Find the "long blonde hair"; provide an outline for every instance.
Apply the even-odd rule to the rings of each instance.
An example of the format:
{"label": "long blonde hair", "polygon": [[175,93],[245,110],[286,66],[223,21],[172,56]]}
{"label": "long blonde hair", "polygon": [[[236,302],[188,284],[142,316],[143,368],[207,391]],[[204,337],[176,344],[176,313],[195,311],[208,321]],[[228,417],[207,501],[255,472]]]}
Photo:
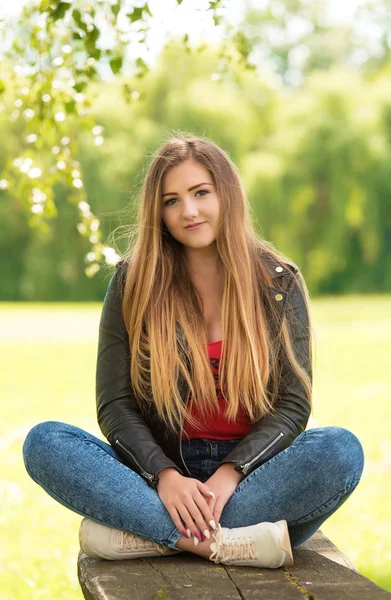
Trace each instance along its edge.
{"label": "long blonde hair", "polygon": [[[124,267],[122,312],[129,337],[130,363],[130,377],[135,397],[142,411],[155,410],[166,426],[177,430],[186,418],[193,427],[199,426],[181,397],[177,378],[186,383],[202,414],[208,416],[218,405],[215,383],[207,352],[206,324],[203,315],[201,298],[188,273],[184,260],[183,245],[171,235],[162,219],[161,196],[162,179],[170,169],[188,159],[194,160],[205,167],[212,176],[221,206],[217,237],[215,243],[219,263],[224,266],[224,291],[222,305],[222,352],[219,370],[219,387],[227,403],[226,416],[229,421],[235,421],[240,407],[244,407],[252,423],[274,410],[281,374],[282,357],[289,361],[301,382],[312,408],[312,368],[305,368],[299,363],[292,347],[290,328],[285,316],[275,338],[271,334],[273,321],[278,319],[276,309],[265,290],[274,285],[265,264],[264,257],[269,256],[280,262],[288,259],[254,231],[249,212],[249,206],[237,167],[223,150],[209,139],[181,133],[167,139],[154,155],[143,181],[137,217],[135,243],[130,240],[123,258]],[[299,281],[309,316],[309,293],[299,270],[295,276]],[[311,324],[309,324],[308,339],[311,352]]]}

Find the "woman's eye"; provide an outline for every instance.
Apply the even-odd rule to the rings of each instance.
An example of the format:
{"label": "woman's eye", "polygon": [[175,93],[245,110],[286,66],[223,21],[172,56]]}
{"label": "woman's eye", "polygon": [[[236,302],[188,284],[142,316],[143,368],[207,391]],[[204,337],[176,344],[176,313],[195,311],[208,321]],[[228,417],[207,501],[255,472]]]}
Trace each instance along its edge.
{"label": "woman's eye", "polygon": [[[203,189],[196,191],[196,194],[201,192],[205,192],[207,195],[209,192],[209,190]],[[168,199],[164,204],[165,206],[169,204],[168,203],[172,201],[172,200],[176,200],[178,198],[170,198],[172,199]]]}
{"label": "woman's eye", "polygon": [[164,204],[165,206],[169,204],[168,203],[172,201],[172,200],[176,200],[176,198],[170,198],[172,199],[168,199]]}

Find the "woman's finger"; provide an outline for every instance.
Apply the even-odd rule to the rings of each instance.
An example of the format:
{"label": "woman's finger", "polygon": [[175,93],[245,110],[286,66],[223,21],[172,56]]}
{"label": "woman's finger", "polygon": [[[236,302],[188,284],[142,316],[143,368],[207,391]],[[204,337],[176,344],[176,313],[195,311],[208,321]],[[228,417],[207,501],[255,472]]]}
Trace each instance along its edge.
{"label": "woman's finger", "polygon": [[[206,502],[204,499],[202,503],[201,501],[201,505],[198,503],[205,515],[205,519],[207,523],[208,527],[214,529],[213,525],[211,523],[212,520],[216,526],[215,518],[214,520],[213,512],[210,508],[210,501],[209,503],[210,498],[215,499],[215,495],[210,489],[208,493],[209,497]],[[197,486],[199,491],[202,491],[202,489],[206,485],[198,481],[197,482]],[[205,511],[205,507],[207,507],[206,513]]]}
{"label": "woman's finger", "polygon": [[188,509],[188,507],[184,504],[182,504],[177,507],[178,511],[181,516],[182,519],[185,523],[186,530],[190,531],[190,535],[197,537],[195,534],[196,532],[200,536],[201,534],[194,521],[191,514]]}
{"label": "woman's finger", "polygon": [[202,527],[201,531],[208,537],[205,531],[209,531],[214,529],[211,523],[214,521],[213,512],[210,507],[209,503],[212,498],[206,500],[199,491],[193,497],[196,504],[200,512],[201,522],[196,518],[196,522],[199,527]]}
{"label": "woman's finger", "polygon": [[212,496],[212,498],[214,494],[213,493],[206,484],[198,480],[196,480],[197,482],[197,486],[200,492],[206,496]]}
{"label": "woman's finger", "polygon": [[213,516],[213,520],[217,525],[218,520],[216,520],[216,515],[215,511],[216,501],[215,499],[211,499],[211,500],[208,504],[211,512]]}
{"label": "woman's finger", "polygon": [[210,501],[208,503],[209,506],[212,514],[214,515],[214,519],[215,525],[218,521],[217,519],[216,521],[215,514],[216,498],[213,492],[211,492],[212,496]]}
{"label": "woman's finger", "polygon": [[174,505],[172,508],[168,509],[170,515],[175,525],[180,533],[186,537],[191,537],[187,535],[186,526],[184,526],[181,520],[181,517],[176,507]]}
{"label": "woman's finger", "polygon": [[188,499],[187,503],[187,507],[194,522],[196,526],[198,534],[202,535],[205,530],[210,528],[205,520],[204,515],[206,509],[209,510],[207,506],[206,502],[202,495],[197,491],[195,491],[194,496]]}

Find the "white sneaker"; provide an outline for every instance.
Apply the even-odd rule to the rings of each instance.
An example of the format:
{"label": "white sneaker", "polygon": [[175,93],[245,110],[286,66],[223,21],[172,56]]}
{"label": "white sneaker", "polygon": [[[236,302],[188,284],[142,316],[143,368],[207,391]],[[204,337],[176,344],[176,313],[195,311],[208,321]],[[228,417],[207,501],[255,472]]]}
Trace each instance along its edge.
{"label": "white sneaker", "polygon": [[122,560],[135,558],[152,557],[175,554],[182,552],[181,548],[176,550],[159,544],[148,539],[144,539],[131,533],[100,524],[85,517],[81,522],[79,532],[79,541],[81,550],[87,555],[91,557],[112,560]]}
{"label": "white sneaker", "polygon": [[209,558],[212,562],[241,566],[250,566],[262,568],[277,568],[284,566],[293,565],[293,558],[288,528],[286,519],[275,523],[263,522],[251,526],[236,528],[224,528],[218,522],[216,534],[212,534],[216,541],[211,544],[210,548],[212,552]]}

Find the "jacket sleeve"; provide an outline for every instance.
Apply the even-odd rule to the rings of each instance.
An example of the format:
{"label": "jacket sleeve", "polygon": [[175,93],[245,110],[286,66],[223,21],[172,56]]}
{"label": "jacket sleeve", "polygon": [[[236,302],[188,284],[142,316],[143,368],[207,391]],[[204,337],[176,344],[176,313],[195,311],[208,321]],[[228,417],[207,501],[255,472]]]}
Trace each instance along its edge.
{"label": "jacket sleeve", "polygon": [[157,489],[158,475],[163,468],[172,467],[182,474],[178,467],[164,452],[154,438],[139,408],[133,392],[130,380],[130,360],[129,339],[122,313],[122,293],[121,270],[118,266],[109,283],[103,304],[99,327],[99,332],[96,375],[96,404],[98,424],[103,434],[118,454],[122,462],[143,477],[152,488]]}
{"label": "jacket sleeve", "polygon": [[[241,472],[246,476],[276,455],[291,445],[295,438],[305,430],[311,411],[310,401],[301,382],[287,361],[283,361],[277,399],[274,414],[269,414],[255,422],[250,431],[220,463],[233,462],[236,470]],[[286,314],[290,327],[293,349],[297,359],[309,374],[312,384],[312,363],[308,313],[304,301],[302,283],[299,275],[293,276],[286,293]]]}

